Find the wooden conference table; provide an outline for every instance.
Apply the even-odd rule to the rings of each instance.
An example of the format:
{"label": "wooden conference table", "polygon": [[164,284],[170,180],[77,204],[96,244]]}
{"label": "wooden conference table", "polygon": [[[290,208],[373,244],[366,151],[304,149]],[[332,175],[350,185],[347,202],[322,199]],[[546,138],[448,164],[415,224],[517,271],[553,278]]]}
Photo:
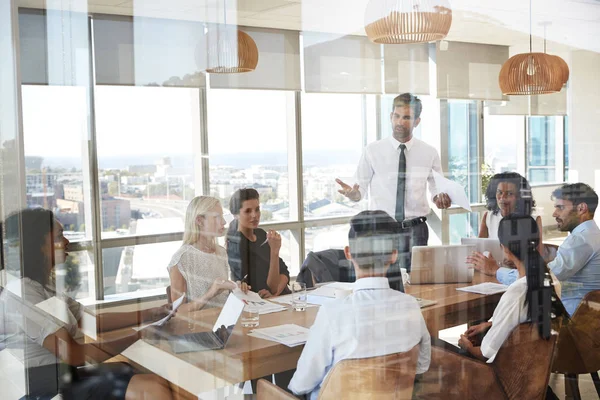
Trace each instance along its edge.
{"label": "wooden conference table", "polygon": [[[121,359],[129,362],[142,370],[151,371],[169,380],[172,384],[192,393],[197,397],[198,393],[208,391],[295,368],[304,346],[299,346],[292,348],[273,342],[246,335],[252,328],[242,328],[239,320],[226,347],[221,350],[174,354],[165,340],[156,340],[156,333],[149,332],[144,334],[147,338],[139,341],[122,353]],[[476,271],[472,284],[443,284],[406,286],[406,293],[425,299],[436,300],[436,304],[421,309],[431,336],[436,338],[440,330],[491,316],[502,294],[490,295],[482,295],[458,291],[457,288],[484,282],[497,282],[495,278],[483,275]],[[168,333],[179,334],[197,331],[210,331],[221,309],[208,309],[184,315],[177,315],[162,328],[162,334]],[[315,318],[319,307],[310,307],[304,312],[296,312],[291,309],[284,311],[260,316],[260,328],[291,323],[310,328]],[[123,330],[101,334],[104,340],[124,334]]]}

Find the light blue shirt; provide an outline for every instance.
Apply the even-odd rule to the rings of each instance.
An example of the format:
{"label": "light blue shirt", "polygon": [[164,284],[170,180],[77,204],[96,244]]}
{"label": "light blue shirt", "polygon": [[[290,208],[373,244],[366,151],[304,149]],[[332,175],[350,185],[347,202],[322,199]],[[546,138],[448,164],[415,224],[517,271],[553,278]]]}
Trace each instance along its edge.
{"label": "light blue shirt", "polygon": [[[561,282],[562,292],[561,299],[567,311],[572,315],[587,292],[600,289],[600,230],[594,220],[589,220],[578,225],[558,248],[556,258],[547,265]],[[500,268],[496,274],[498,281],[508,286],[517,279],[518,275],[517,269]]]}
{"label": "light blue shirt", "polygon": [[431,353],[430,335],[415,297],[390,289],[387,278],[362,278],[355,281],[353,293],[348,297],[325,304],[321,307],[311,328],[308,339],[297,365],[297,369],[289,385],[289,389],[296,394],[310,394],[310,399],[317,399],[322,383],[333,366],[344,359],[371,357],[409,351],[419,343],[420,349],[416,373],[424,373],[429,368]]}
{"label": "light blue shirt", "polygon": [[589,292],[595,290],[600,290],[600,230],[594,220],[589,220],[577,226],[558,249],[556,258],[547,265],[561,282],[562,292],[561,299],[567,311],[572,315],[584,296]]}

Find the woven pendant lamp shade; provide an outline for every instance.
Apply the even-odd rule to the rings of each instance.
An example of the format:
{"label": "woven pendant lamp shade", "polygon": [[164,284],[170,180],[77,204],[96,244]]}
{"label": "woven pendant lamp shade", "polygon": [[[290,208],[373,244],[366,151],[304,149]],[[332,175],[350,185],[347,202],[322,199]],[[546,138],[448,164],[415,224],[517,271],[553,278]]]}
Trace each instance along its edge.
{"label": "woven pendant lamp shade", "polygon": [[375,43],[382,44],[395,44],[418,43],[440,40],[447,36],[452,20],[452,11],[448,0],[369,0],[365,14],[365,30],[369,39]]}
{"label": "woven pendant lamp shade", "polygon": [[222,74],[233,73],[240,73],[254,71],[257,65],[259,56],[257,45],[250,35],[240,30],[226,26],[222,26],[208,31],[208,67],[205,72]]}
{"label": "woven pendant lamp shade", "polygon": [[563,86],[567,82],[569,77],[570,71],[568,66],[566,62],[561,57],[557,56],[553,56],[551,57],[555,57],[562,70],[562,74]]}
{"label": "woven pendant lamp shade", "polygon": [[509,58],[502,66],[499,76],[499,83],[501,91],[505,95],[532,95],[554,93],[558,92],[562,89],[564,74],[561,65],[554,56],[543,53],[522,53]]}

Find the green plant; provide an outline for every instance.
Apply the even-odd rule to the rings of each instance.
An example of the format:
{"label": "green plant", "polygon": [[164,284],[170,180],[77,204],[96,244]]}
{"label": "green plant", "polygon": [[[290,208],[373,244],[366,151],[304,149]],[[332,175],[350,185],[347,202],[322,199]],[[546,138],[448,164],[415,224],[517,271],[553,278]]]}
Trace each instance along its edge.
{"label": "green plant", "polygon": [[481,167],[481,190],[483,195],[485,195],[488,186],[494,174],[492,168],[492,167],[487,164],[483,163]]}

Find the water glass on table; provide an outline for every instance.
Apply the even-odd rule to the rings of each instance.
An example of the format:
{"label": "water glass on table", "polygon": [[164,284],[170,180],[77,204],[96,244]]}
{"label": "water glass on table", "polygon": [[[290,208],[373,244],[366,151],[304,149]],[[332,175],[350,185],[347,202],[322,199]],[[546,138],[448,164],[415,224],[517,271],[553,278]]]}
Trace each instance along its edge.
{"label": "water glass on table", "polygon": [[301,282],[295,282],[291,285],[292,287],[292,304],[295,311],[305,311],[307,304],[307,295],[306,284]]}
{"label": "water glass on table", "polygon": [[246,305],[242,313],[241,319],[241,323],[242,327],[249,328],[251,327],[254,328],[259,326],[259,311],[257,306],[251,305]]}

